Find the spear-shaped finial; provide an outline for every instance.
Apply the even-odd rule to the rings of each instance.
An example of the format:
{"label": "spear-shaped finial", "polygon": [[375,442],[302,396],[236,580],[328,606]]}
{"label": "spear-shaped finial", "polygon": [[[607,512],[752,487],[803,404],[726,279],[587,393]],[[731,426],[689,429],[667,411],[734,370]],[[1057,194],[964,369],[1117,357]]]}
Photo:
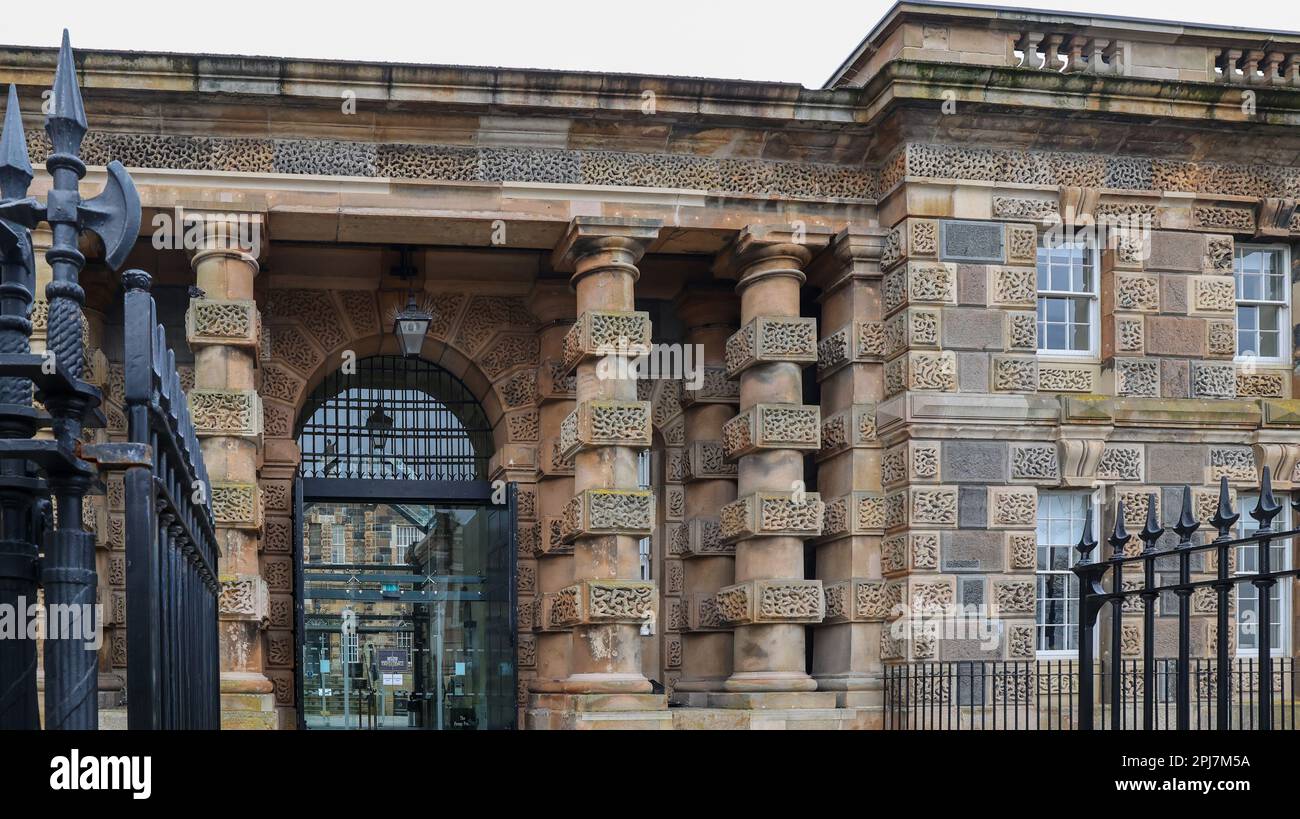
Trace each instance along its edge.
{"label": "spear-shaped finial", "polygon": [[88,127],[78,83],[68,30],[64,29],[53,86],[51,103],[45,126],[55,153],[76,154]]}
{"label": "spear-shaped finial", "polygon": [[34,174],[30,163],[22,118],[15,84],[10,84],[4,118],[3,128],[0,132],[0,197],[7,199],[19,199],[25,196]]}
{"label": "spear-shaped finial", "polygon": [[1125,514],[1124,503],[1121,498],[1116,504],[1115,521],[1113,530],[1107,541],[1112,550],[1112,556],[1122,556],[1131,536],[1128,532],[1125,525]]}
{"label": "spear-shaped finial", "polygon": [[1088,504],[1080,540],[1076,547],[1080,556],[1078,562],[1082,564],[1091,563],[1091,554],[1098,544],[1093,535],[1093,511],[1090,504]]}
{"label": "spear-shaped finial", "polygon": [[1281,510],[1283,506],[1275,501],[1272,489],[1270,467],[1266,465],[1263,469],[1260,492],[1255,508],[1249,513],[1258,523],[1258,532],[1266,532],[1271,531],[1271,522]]}
{"label": "spear-shaped finial", "polygon": [[1211,525],[1215,527],[1218,533],[1216,540],[1226,540],[1232,538],[1232,529],[1240,518],[1240,514],[1233,510],[1228,484],[1228,479],[1226,475],[1221,477],[1218,507],[1214,516],[1210,521]]}
{"label": "spear-shaped finial", "polygon": [[1156,541],[1160,538],[1165,530],[1158,525],[1157,510],[1157,497],[1155,493],[1150,493],[1148,497],[1146,523],[1138,535],[1144,545],[1143,552],[1150,552],[1154,550]]}
{"label": "spear-shaped finial", "polygon": [[1178,547],[1189,547],[1191,537],[1200,526],[1200,522],[1193,513],[1192,493],[1190,486],[1185,484],[1182,497],[1182,507],[1180,516],[1173,529],[1180,537]]}

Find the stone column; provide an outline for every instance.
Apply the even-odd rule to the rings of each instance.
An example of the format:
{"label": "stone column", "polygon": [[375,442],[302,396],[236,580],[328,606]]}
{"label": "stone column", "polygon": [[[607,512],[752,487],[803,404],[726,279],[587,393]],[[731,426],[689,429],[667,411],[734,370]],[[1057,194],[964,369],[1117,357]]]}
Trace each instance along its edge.
{"label": "stone column", "polygon": [[[723,457],[722,426],[733,417],[739,398],[738,383],[727,378],[724,355],[726,341],[734,331],[739,312],[739,299],[728,289],[704,290],[692,284],[677,297],[673,307],[687,327],[686,341],[693,351],[688,359],[700,372],[683,380],[682,401],[685,419],[685,522],[679,536],[684,577],[680,604],[686,609],[683,625],[690,631],[668,638],[680,640],[681,678],[674,687],[678,700],[697,706],[707,705],[707,692],[719,692],[731,671],[733,634],[718,620],[714,595],[734,582],[734,545],[721,540],[718,510],[735,500],[737,466]],[[669,616],[666,626],[671,630],[674,624]],[[668,658],[674,658],[671,644]]]}
{"label": "stone column", "polygon": [[822,539],[817,548],[817,576],[825,585],[826,621],[815,629],[813,671],[819,690],[835,691],[839,707],[882,706],[879,648],[884,612],[870,604],[883,596],[881,541],[884,525],[880,443],[876,436],[876,406],[884,397],[883,370],[884,334],[882,321],[880,257],[884,238],[878,229],[847,229],[839,233],[810,269],[811,280],[822,289],[821,339],[818,351],[818,376],[821,387],[822,421],[817,486],[828,507]]}
{"label": "stone column", "polygon": [[547,433],[538,457],[540,473],[537,488],[535,532],[529,539],[531,556],[537,559],[537,593],[528,610],[520,612],[521,621],[529,634],[520,638],[520,666],[524,667],[525,657],[531,657],[536,676],[529,683],[529,691],[536,693],[562,693],[564,681],[568,678],[571,635],[569,628],[551,625],[549,613],[556,594],[573,584],[573,545],[562,541],[561,526],[565,506],[574,495],[573,462],[562,457],[557,434],[565,419],[574,409],[576,375],[564,372],[564,341],[575,321],[575,304],[571,290],[565,280],[538,281],[529,300],[529,309],[542,323],[538,332],[541,363],[538,373],[538,407],[540,428]]}
{"label": "stone column", "polygon": [[[652,687],[641,671],[641,624],[657,614],[655,583],[639,581],[638,540],[651,533],[654,520],[654,492],[637,488],[637,451],[651,446],[650,402],[637,400],[636,383],[619,364],[649,347],[650,325],[648,313],[634,311],[634,285],[640,275],[636,265],[649,243],[657,237],[661,222],[578,217],[553,255],[556,269],[572,271],[578,317],[564,341],[564,370],[576,373],[576,409],[564,420],[560,435],[561,451],[575,460],[574,495],[567,503],[560,525],[561,541],[573,543],[574,584],[558,591],[548,613],[552,624],[573,626],[570,672],[563,686],[566,693],[584,695],[649,694]],[[664,698],[648,698],[637,707],[661,706]]]}
{"label": "stone column", "polygon": [[272,681],[264,674],[263,625],[269,613],[269,593],[259,565],[262,506],[258,481],[262,439],[262,411],[255,384],[260,322],[254,299],[254,279],[260,267],[249,240],[260,235],[262,219],[250,214],[248,222],[215,218],[205,220],[203,247],[193,253],[191,262],[202,297],[192,298],[186,319],[187,339],[195,355],[195,389],[189,394],[191,411],[209,475],[219,550],[222,726],[226,728],[277,728]]}
{"label": "stone column", "polygon": [[799,317],[803,269],[812,256],[803,230],[786,227],[748,226],[718,261],[717,274],[736,278],[741,301],[741,329],[728,340],[725,353],[728,375],[740,381],[740,414],[724,424],[723,437],[727,459],[738,460],[738,499],[720,510],[722,540],[735,543],[735,585],[723,588],[716,597],[720,619],[735,626],[732,673],[723,686],[731,695],[712,695],[710,702],[736,707],[812,704],[811,698],[750,696],[759,693],[813,692],[817,684],[805,671],[805,624],[823,620],[824,604],[821,581],[805,579],[804,540],[821,535],[824,507],[817,493],[805,492],[803,452],[819,448],[820,408],[803,405],[802,368],[816,360],[816,319]]}

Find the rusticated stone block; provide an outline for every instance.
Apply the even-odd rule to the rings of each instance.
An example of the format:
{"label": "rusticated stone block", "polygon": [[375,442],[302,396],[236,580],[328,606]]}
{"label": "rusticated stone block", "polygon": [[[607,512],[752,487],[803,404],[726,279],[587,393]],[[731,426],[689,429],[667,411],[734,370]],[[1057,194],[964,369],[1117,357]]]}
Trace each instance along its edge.
{"label": "rusticated stone block", "polygon": [[255,438],[263,434],[263,414],[261,398],[255,391],[225,390],[191,390],[188,394],[190,412],[196,434],[201,437],[220,436]]}
{"label": "rusticated stone block", "polygon": [[720,520],[715,517],[698,517],[687,520],[682,528],[685,534],[685,547],[681,552],[683,558],[716,556],[734,554],[735,546],[733,542],[727,542],[722,539]]}
{"label": "rusticated stone block", "polygon": [[739,400],[739,383],[728,377],[726,367],[702,367],[702,373],[698,380],[689,377],[683,380],[681,407],[688,407],[695,404],[720,403],[735,405]]}
{"label": "rusticated stone block", "polygon": [[586,489],[570,500],[565,508],[561,525],[561,540],[569,544],[579,537],[598,535],[617,534],[642,537],[652,534],[654,519],[654,496],[651,490]]}
{"label": "rusticated stone block", "polygon": [[650,401],[604,401],[588,400],[577,405],[561,424],[559,437],[562,457],[571,460],[579,451],[602,446],[624,446],[642,449],[651,447],[652,437],[651,406]]}
{"label": "rusticated stone block", "polygon": [[685,452],[685,464],[686,468],[684,477],[687,482],[711,479],[735,479],[738,467],[727,459],[723,441],[707,441],[697,440],[691,442]]}
{"label": "rusticated stone block", "polygon": [[214,345],[226,345],[257,349],[260,344],[260,315],[254,301],[202,299],[192,299],[186,314],[186,338],[191,348]]}
{"label": "rusticated stone block", "polygon": [[826,501],[822,537],[829,539],[848,535],[879,534],[886,528],[885,503],[883,494],[870,492],[855,492]]}
{"label": "rusticated stone block", "polygon": [[751,537],[776,536],[816,537],[821,535],[825,506],[817,493],[803,493],[802,497],[796,498],[793,493],[769,492],[755,492],[722,507],[720,514],[721,533],[724,541],[733,542]]}
{"label": "rusticated stone block", "polygon": [[816,450],[820,448],[820,407],[815,405],[772,404],[757,404],[724,424],[723,443],[727,460],[734,460],[760,450],[783,449]]}
{"label": "rusticated stone block", "polygon": [[568,374],[580,361],[610,355],[620,355],[632,357],[648,353],[651,343],[651,321],[648,313],[641,311],[585,311],[575,322],[566,335],[563,344],[564,361],[563,371]]}
{"label": "rusticated stone block", "polygon": [[566,627],[599,623],[620,623],[639,624],[657,619],[657,596],[654,583],[642,581],[602,580],[583,580],[557,591],[551,607],[551,620],[554,625]]}
{"label": "rusticated stone block", "polygon": [[777,316],[757,316],[727,339],[725,350],[725,358],[728,377],[734,379],[749,368],[759,363],[773,362],[816,363],[818,355],[816,318]]}
{"label": "rusticated stone block", "polygon": [[262,524],[262,508],[259,485],[252,483],[224,482],[213,482],[211,489],[211,504],[215,522],[219,526],[242,529],[259,529]]}
{"label": "rusticated stone block", "polygon": [[266,583],[260,575],[223,575],[220,579],[220,590],[218,600],[218,612],[221,620],[233,620],[259,622],[269,618],[269,591]]}
{"label": "rusticated stone block", "polygon": [[719,616],[723,622],[730,625],[761,623],[821,623],[825,613],[825,604],[820,580],[767,579],[752,581],[722,588],[716,594]]}

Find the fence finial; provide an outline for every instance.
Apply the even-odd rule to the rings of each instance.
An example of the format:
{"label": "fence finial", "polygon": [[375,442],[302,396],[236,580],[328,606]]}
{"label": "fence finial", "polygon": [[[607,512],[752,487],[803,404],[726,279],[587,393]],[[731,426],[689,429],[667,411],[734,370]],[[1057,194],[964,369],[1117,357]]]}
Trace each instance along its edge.
{"label": "fence finial", "polygon": [[1098,544],[1093,535],[1093,511],[1089,503],[1085,516],[1081,537],[1076,547],[1080,557],[1078,563],[1091,563],[1091,554]]}
{"label": "fence finial", "polygon": [[1275,501],[1272,489],[1270,467],[1265,465],[1262,472],[1261,488],[1255,508],[1249,513],[1259,524],[1258,532],[1266,532],[1271,531],[1271,523],[1281,510],[1283,506]]}
{"label": "fence finial", "polygon": [[1180,516],[1174,528],[1180,539],[1178,546],[1183,547],[1189,547],[1191,536],[1200,528],[1200,522],[1193,513],[1192,494],[1190,486],[1184,484],[1182,499],[1182,508]]}
{"label": "fence finial", "polygon": [[1218,530],[1217,541],[1230,539],[1232,535],[1232,529],[1240,518],[1240,514],[1233,510],[1230,495],[1227,475],[1221,476],[1218,504],[1215,516],[1208,522]]}
{"label": "fence finial", "polygon": [[1149,552],[1154,551],[1156,543],[1164,532],[1163,528],[1159,526],[1157,515],[1157,496],[1154,492],[1148,495],[1147,512],[1145,524],[1138,536],[1144,545],[1143,552]]}
{"label": "fence finial", "polygon": [[1131,537],[1125,526],[1125,515],[1124,502],[1121,498],[1116,504],[1115,521],[1113,531],[1107,541],[1112,550],[1112,556],[1122,556],[1124,548],[1128,543]]}
{"label": "fence finial", "polygon": [[144,291],[148,292],[151,288],[151,277],[146,271],[138,269],[129,269],[121,274],[122,283],[126,290],[131,291]]}
{"label": "fence finial", "polygon": [[10,84],[3,128],[0,132],[0,197],[7,199],[18,199],[24,197],[34,176],[29,157],[16,88],[15,84]]}
{"label": "fence finial", "polygon": [[52,91],[51,108],[46,120],[46,129],[55,152],[75,155],[88,128],[85,112],[78,84],[68,30],[64,29]]}

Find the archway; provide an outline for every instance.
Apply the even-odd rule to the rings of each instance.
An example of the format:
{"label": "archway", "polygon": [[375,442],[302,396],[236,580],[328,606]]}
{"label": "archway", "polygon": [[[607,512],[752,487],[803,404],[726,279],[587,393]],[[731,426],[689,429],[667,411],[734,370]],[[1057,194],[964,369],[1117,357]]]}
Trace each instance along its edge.
{"label": "archway", "polygon": [[379,354],[345,363],[320,381],[306,397],[294,431],[301,458],[295,486],[295,535],[298,720],[302,728],[507,728],[515,721],[514,560],[514,496],[494,497],[486,478],[494,437],[483,407],[462,380],[428,360]]}

